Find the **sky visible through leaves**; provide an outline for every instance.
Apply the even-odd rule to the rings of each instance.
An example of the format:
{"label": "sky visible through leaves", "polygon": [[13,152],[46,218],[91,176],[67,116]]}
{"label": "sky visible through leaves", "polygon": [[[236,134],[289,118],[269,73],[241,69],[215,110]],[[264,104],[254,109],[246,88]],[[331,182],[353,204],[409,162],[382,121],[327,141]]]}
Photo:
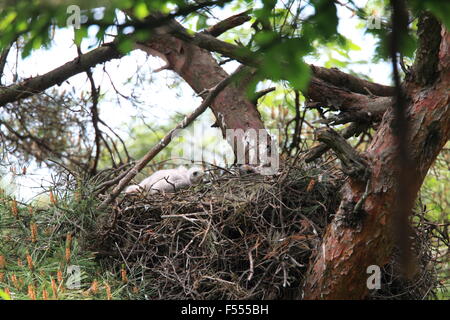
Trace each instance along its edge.
{"label": "sky visible through leaves", "polygon": [[[201,103],[201,99],[195,96],[192,90],[188,85],[177,79],[170,70],[152,74],[152,70],[159,68],[163,62],[157,58],[148,56],[140,50],[135,50],[121,59],[107,62],[105,68],[108,74],[102,73],[103,66],[97,66],[94,70],[94,78],[104,96],[99,106],[101,118],[118,132],[126,140],[134,138],[130,135],[130,127],[142,123],[139,119],[145,119],[146,123],[170,123],[175,114],[187,114]],[[384,62],[370,63],[376,41],[370,34],[364,34],[363,28],[358,28],[361,21],[345,8],[338,5],[339,32],[351,40],[354,46],[346,58],[333,50],[325,51],[318,57],[312,57],[305,59],[307,63],[329,67],[339,67],[340,58],[350,63],[343,71],[351,71],[366,75],[374,81],[385,84],[390,84],[390,65]],[[77,51],[73,41],[73,28],[56,29],[51,47],[34,51],[23,60],[19,54],[18,75],[23,78],[43,74],[77,57]],[[27,176],[14,179],[16,186],[14,191],[19,198],[26,200],[30,199],[40,192],[40,185],[51,185],[49,171],[44,168],[39,169],[30,162]],[[71,78],[60,86],[58,90],[71,90],[73,86],[81,93],[88,94],[90,86],[85,74],[81,73]],[[208,110],[196,123],[201,125],[207,135],[221,140],[221,135],[218,129],[208,128],[214,122],[212,114]],[[81,47],[83,53],[94,48],[96,27],[92,26],[88,29],[89,38],[83,41]],[[139,110],[126,99],[116,94],[115,90],[126,96],[137,90],[140,102]],[[229,10],[217,9],[213,12],[220,19],[236,14]],[[5,83],[10,82],[14,70],[9,69],[15,64],[11,61],[5,71]],[[142,77],[140,89],[136,87],[136,82],[131,80],[139,70]],[[237,67],[237,63],[229,63],[223,66],[229,74]],[[13,178],[11,174],[6,174],[1,181],[3,185],[9,185]],[[359,6],[363,6],[365,1],[354,1]],[[15,58],[16,54],[13,49],[9,57]],[[264,87],[269,87],[271,83],[266,83]],[[243,28],[250,27],[248,22]]]}

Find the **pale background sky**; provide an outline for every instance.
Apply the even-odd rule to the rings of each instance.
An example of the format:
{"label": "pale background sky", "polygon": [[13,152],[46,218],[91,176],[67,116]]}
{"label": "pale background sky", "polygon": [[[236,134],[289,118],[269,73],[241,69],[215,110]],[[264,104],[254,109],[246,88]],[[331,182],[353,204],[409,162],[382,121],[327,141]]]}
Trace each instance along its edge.
{"label": "pale background sky", "polygon": [[[163,64],[158,58],[150,57],[140,50],[135,50],[120,60],[114,60],[106,63],[106,69],[116,89],[121,93],[127,96],[136,88],[132,83],[125,84],[126,79],[131,78],[139,71],[144,76],[147,83],[135,92],[139,97],[146,112],[138,111],[128,100],[116,95],[108,76],[102,72],[103,66],[97,66],[93,71],[96,84],[101,86],[101,92],[107,96],[99,105],[100,117],[112,127],[126,140],[128,136],[128,126],[132,117],[144,117],[146,122],[150,124],[154,122],[163,123],[171,118],[177,112],[185,114],[189,113],[201,103],[201,99],[195,96],[191,88],[182,81],[180,86],[175,90],[169,86],[174,83],[174,72],[164,70],[156,74],[151,71],[158,68]],[[48,50],[44,49],[33,51],[31,55],[23,60],[19,60],[18,69],[19,77],[24,78],[44,74],[77,57],[76,47],[73,43],[73,29],[56,30],[52,47]],[[338,5],[338,12],[340,19],[339,32],[353,41],[362,50],[350,52],[351,61],[368,60],[372,57],[376,40],[370,35],[364,34],[364,30],[357,28],[359,21],[350,11]],[[16,185],[15,189],[9,189],[20,199],[28,201],[41,191],[40,186],[50,184],[49,170],[37,168],[30,163],[27,176],[14,179]],[[367,75],[377,82],[389,85],[391,70],[389,64],[385,63],[377,64],[355,64],[350,66],[351,70]],[[70,89],[73,85],[81,92],[89,92],[91,86],[83,72],[71,78],[67,82],[61,85],[59,89]],[[213,122],[212,115],[209,111],[195,122],[204,124],[202,128],[208,128]],[[4,83],[11,83],[12,69],[14,60],[10,60],[5,71]],[[234,14],[227,10],[215,10],[214,12],[220,20]],[[87,53],[94,42],[88,39],[82,43],[82,51]],[[0,179],[3,185],[11,185],[13,178],[10,173]],[[314,59],[307,59],[308,64],[323,65],[327,57],[318,60]],[[229,63],[224,66],[228,73],[236,69],[237,63]],[[208,129],[207,134],[221,136],[218,129]],[[93,26],[88,30],[91,36],[95,35],[95,30]],[[15,52],[11,51],[9,58],[15,60]],[[367,1],[360,0],[355,3],[361,6]],[[247,22],[246,27],[251,26]]]}

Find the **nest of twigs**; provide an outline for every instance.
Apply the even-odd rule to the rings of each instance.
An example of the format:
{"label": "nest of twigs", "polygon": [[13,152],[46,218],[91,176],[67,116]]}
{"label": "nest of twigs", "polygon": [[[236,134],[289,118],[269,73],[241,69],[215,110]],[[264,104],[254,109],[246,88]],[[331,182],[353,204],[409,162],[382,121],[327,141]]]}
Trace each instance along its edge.
{"label": "nest of twigs", "polygon": [[[340,201],[339,191],[344,179],[339,171],[328,168],[305,168],[298,166],[287,169],[278,176],[242,175],[225,174],[219,176],[213,175],[207,183],[167,195],[127,196],[120,200],[119,205],[113,206],[113,212],[102,220],[89,242],[103,262],[114,270],[127,269],[130,297],[153,299],[285,299],[300,298],[303,282],[311,254],[319,247],[324,230],[335,212]],[[419,290],[421,294],[431,286],[435,288],[434,277],[427,275],[426,285],[420,284],[424,289]]]}

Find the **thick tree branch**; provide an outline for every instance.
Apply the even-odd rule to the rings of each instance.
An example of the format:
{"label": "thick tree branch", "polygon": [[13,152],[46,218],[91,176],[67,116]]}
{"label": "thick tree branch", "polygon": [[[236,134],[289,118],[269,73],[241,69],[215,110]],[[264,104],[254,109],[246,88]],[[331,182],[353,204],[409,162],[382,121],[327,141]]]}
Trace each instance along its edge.
{"label": "thick tree branch", "polygon": [[[216,52],[228,57],[236,60],[246,65],[258,68],[261,62],[261,56],[257,55],[247,48],[239,46],[219,40],[212,36],[204,33],[188,33],[185,29],[180,26],[171,30],[171,34],[178,38],[207,50]],[[314,76],[337,86],[345,87],[354,92],[362,94],[370,94],[380,96],[392,96],[394,93],[394,87],[386,86],[361,79],[333,68],[329,69],[311,65],[311,70]]]}
{"label": "thick tree branch", "polygon": [[317,106],[328,108],[332,110],[340,111],[346,114],[342,115],[340,120],[346,119],[346,121],[337,121],[340,119],[336,119],[336,124],[341,123],[358,121],[361,122],[379,122],[385,112],[392,104],[392,97],[383,97],[369,96],[352,92],[349,90],[341,88],[317,78],[312,78],[305,96],[313,101],[318,102]]}
{"label": "thick tree branch", "polygon": [[72,76],[88,70],[97,64],[121,57],[122,55],[116,48],[114,44],[110,43],[88,52],[57,68],[43,75],[27,79],[18,84],[13,85],[6,87],[0,87],[0,106],[31,96],[34,94],[39,93],[55,85],[60,84]]}
{"label": "thick tree branch", "polygon": [[365,95],[383,96],[386,97],[393,96],[395,91],[394,87],[382,85],[377,83],[372,82],[362,79],[350,74],[345,73],[336,68],[327,68],[310,65],[313,75],[318,78],[329,83],[341,88],[346,88],[352,92],[359,93]]}

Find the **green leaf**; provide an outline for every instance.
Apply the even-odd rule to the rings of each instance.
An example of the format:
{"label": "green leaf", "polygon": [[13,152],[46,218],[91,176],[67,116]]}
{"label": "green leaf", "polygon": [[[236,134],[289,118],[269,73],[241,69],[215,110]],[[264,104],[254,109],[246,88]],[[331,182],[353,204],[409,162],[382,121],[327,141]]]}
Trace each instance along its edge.
{"label": "green leaf", "polygon": [[275,81],[280,80],[288,80],[294,89],[304,89],[307,87],[310,76],[310,69],[308,65],[303,62],[303,56],[310,52],[311,48],[305,39],[296,38],[292,39],[282,39],[275,45],[273,45],[263,51],[265,52],[261,67],[261,73],[262,75]]}
{"label": "green leaf", "polygon": [[75,35],[74,40],[75,44],[80,45],[84,37],[85,39],[88,35],[88,31],[86,26],[80,26],[80,29],[75,29]]}
{"label": "green leaf", "polygon": [[13,22],[17,15],[17,12],[13,11],[10,11],[0,22],[0,31],[2,31],[4,30]]}
{"label": "green leaf", "polygon": [[333,35],[337,34],[338,19],[337,14],[337,10],[335,5],[335,1],[331,0],[317,0],[312,3],[315,9],[315,14],[308,18],[306,22],[304,27],[310,35],[310,37],[317,38],[330,39]]}
{"label": "green leaf", "polygon": [[137,30],[134,34],[135,40],[143,42],[149,39],[151,35],[151,32],[146,30]]}
{"label": "green leaf", "polygon": [[5,300],[11,300],[9,296],[2,290],[0,290],[0,299]]}
{"label": "green leaf", "polygon": [[196,27],[197,30],[201,30],[204,29],[208,27],[207,22],[207,17],[203,15],[199,15],[197,20]]}
{"label": "green leaf", "polygon": [[134,45],[134,41],[130,39],[125,38],[121,38],[118,44],[118,49],[122,54],[126,54],[131,51],[133,50]]}
{"label": "green leaf", "polygon": [[135,16],[139,19],[142,19],[148,16],[150,12],[146,4],[147,3],[141,2],[134,7],[134,12]]}

